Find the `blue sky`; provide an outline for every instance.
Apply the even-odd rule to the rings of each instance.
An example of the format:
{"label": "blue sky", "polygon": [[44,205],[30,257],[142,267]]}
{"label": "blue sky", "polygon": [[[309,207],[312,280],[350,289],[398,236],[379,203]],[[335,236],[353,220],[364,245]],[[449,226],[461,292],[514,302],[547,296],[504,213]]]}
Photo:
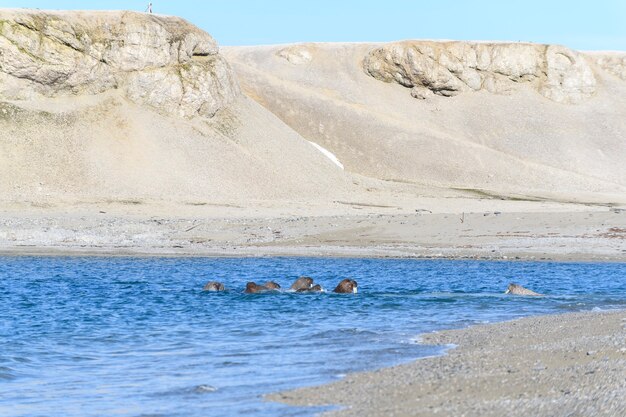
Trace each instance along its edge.
{"label": "blue sky", "polygon": [[[154,0],[154,13],[172,14],[183,17],[209,32],[223,45],[244,45],[282,43],[308,41],[389,41],[403,39],[444,39],[529,41],[541,43],[559,43],[580,50],[626,50],[626,0],[567,1],[533,0],[516,1],[496,0],[387,0],[315,0],[299,1],[277,0],[255,1],[251,0],[167,1]],[[125,9],[143,11],[148,1],[97,0],[91,1],[51,0],[0,0],[0,7],[26,7],[46,9]]]}

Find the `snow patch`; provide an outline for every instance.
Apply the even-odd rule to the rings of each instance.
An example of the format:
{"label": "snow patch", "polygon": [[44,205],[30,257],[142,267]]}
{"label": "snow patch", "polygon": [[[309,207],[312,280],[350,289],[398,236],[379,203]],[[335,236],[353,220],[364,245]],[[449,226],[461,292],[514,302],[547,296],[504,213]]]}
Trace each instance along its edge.
{"label": "snow patch", "polygon": [[308,142],[329,159],[336,165],[343,170],[344,170],[344,166],[343,165],[333,153],[316,143],[309,141]]}

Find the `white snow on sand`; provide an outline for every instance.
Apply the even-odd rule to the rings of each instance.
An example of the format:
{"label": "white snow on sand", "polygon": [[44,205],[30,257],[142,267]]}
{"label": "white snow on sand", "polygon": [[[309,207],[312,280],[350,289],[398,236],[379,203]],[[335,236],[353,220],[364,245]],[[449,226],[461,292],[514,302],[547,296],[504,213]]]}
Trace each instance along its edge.
{"label": "white snow on sand", "polygon": [[316,143],[309,141],[308,142],[312,145],[341,169],[344,170],[344,166],[343,165],[333,153]]}

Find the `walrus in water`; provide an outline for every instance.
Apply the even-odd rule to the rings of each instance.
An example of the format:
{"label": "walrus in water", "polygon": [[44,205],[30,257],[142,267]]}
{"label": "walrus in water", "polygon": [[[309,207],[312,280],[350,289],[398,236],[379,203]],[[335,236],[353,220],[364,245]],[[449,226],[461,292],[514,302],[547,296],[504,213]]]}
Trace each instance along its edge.
{"label": "walrus in water", "polygon": [[309,277],[300,277],[291,285],[290,289],[294,291],[307,290],[311,289],[313,286],[313,279]]}
{"label": "walrus in water", "polygon": [[253,293],[257,293],[265,291],[269,291],[268,290],[265,286],[259,285],[254,282],[248,282],[244,291],[244,293],[250,294]]}
{"label": "walrus in water", "polygon": [[268,289],[269,290],[277,290],[281,289],[281,286],[277,283],[273,281],[269,281],[264,284],[264,287]]}
{"label": "walrus in water", "polygon": [[253,282],[248,282],[244,291],[244,293],[255,293],[264,292],[275,291],[281,288],[280,285],[272,281],[268,281],[265,285],[259,285]]}
{"label": "walrus in water", "polygon": [[358,285],[356,281],[351,279],[343,279],[337,286],[334,290],[333,292],[338,293],[357,293],[357,289]]}
{"label": "walrus in water", "polygon": [[225,287],[223,283],[214,281],[209,281],[203,288],[204,291],[208,291],[215,292],[225,291]]}
{"label": "walrus in water", "polygon": [[521,295],[530,296],[543,296],[543,294],[537,293],[533,291],[514,283],[510,283],[506,291],[505,290],[505,294]]}
{"label": "walrus in water", "polygon": [[295,291],[299,293],[319,292],[324,292],[323,288],[318,283],[310,288],[302,288]]}

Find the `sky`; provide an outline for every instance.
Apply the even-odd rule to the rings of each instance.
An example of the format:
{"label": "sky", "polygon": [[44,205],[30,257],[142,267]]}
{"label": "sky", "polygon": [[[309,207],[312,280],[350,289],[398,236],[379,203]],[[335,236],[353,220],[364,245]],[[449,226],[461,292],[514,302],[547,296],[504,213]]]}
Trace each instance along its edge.
{"label": "sky", "polygon": [[[290,0],[216,0],[198,1],[176,0],[153,0],[153,9],[155,13],[181,16],[210,33],[222,45],[247,45],[304,42],[345,42],[390,41],[406,39],[439,39],[523,41],[562,44],[578,50],[626,50],[626,0],[599,0],[591,1],[569,0],[392,0]],[[54,9],[114,9],[144,11],[149,1],[96,0],[88,1],[56,0],[0,0],[0,7]]]}

